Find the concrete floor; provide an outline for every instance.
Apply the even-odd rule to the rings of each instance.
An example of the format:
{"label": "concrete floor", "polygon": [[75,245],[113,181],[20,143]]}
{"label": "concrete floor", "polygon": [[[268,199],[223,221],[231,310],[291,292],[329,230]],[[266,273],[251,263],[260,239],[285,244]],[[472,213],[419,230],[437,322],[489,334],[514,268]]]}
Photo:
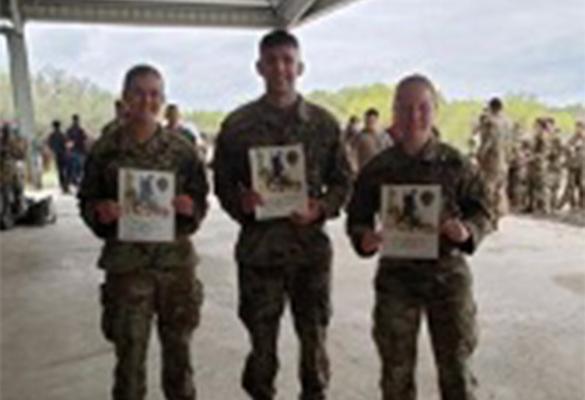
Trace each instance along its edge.
{"label": "concrete floor", "polygon": [[[476,354],[475,367],[480,383],[480,399],[515,400],[585,400],[585,229],[546,221],[509,217],[503,221],[500,231],[488,238],[473,261],[481,330],[480,346]],[[1,366],[0,399],[5,400],[84,400],[107,399],[109,395],[113,357],[112,349],[99,332],[99,314],[97,288],[102,274],[94,267],[100,244],[78,219],[74,198],[57,196],[59,219],[57,224],[43,228],[20,228],[1,234]],[[239,386],[240,371],[247,348],[247,337],[236,316],[236,290],[232,248],[237,228],[214,206],[195,242],[202,256],[199,274],[207,289],[201,326],[195,334],[193,347],[199,398],[205,400],[235,400],[246,399]],[[340,220],[328,227],[335,243],[336,256],[334,290],[335,312],[330,332],[329,346],[333,365],[331,400],[367,400],[379,398],[377,386],[379,364],[370,338],[373,262],[360,260],[351,251]],[[282,367],[278,380],[279,400],[295,399],[297,391],[295,338],[287,315],[280,342]],[[436,381],[427,335],[420,337],[419,399],[438,400]],[[164,399],[159,389],[159,345],[153,336],[150,354],[148,400]]]}

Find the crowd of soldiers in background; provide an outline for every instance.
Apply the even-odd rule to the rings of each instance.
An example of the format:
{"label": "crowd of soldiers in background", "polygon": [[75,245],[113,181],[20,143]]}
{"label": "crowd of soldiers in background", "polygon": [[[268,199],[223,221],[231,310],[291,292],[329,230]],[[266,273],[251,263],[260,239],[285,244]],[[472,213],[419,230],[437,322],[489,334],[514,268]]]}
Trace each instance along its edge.
{"label": "crowd of soldiers in background", "polygon": [[[489,101],[472,131],[469,141],[469,159],[481,172],[485,180],[492,206],[499,216],[508,212],[548,214],[568,207],[573,210],[585,210],[585,121],[576,121],[574,133],[564,135],[557,126],[553,118],[545,117],[536,119],[532,132],[524,132],[518,123],[514,123],[506,116],[501,99],[495,98]],[[399,139],[397,133],[391,127],[383,131],[379,124],[379,112],[372,107],[364,113],[363,126],[358,116],[351,116],[344,131],[345,149],[353,169],[354,175],[373,157],[387,147],[392,145]],[[439,131],[435,129],[435,135],[440,136]]]}
{"label": "crowd of soldiers in background", "polygon": [[567,207],[573,210],[585,210],[585,121],[576,121],[574,132],[565,134],[557,127],[554,119],[550,117],[536,118],[531,132],[524,132],[517,123],[513,123],[505,114],[502,102],[494,97],[480,117],[470,139],[469,156],[484,176],[493,206],[500,215],[508,211],[523,213],[549,214]]}

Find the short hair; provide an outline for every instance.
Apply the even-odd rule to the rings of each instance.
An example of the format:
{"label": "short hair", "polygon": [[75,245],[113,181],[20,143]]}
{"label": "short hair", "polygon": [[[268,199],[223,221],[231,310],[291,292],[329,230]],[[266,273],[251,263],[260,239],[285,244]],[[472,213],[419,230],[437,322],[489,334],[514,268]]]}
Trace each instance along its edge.
{"label": "short hair", "polygon": [[298,49],[300,49],[299,41],[295,36],[286,30],[278,29],[270,32],[263,36],[259,44],[259,52],[261,53],[269,49],[276,47],[285,46],[289,46]]}
{"label": "short hair", "polygon": [[369,117],[373,116],[374,117],[379,117],[379,111],[375,108],[368,108],[364,114],[366,118]]}
{"label": "short hair", "polygon": [[412,74],[402,79],[398,84],[395,91],[394,96],[394,100],[393,107],[396,108],[400,100],[400,97],[403,91],[409,86],[416,84],[421,85],[428,89],[431,92],[435,106],[439,105],[438,104],[438,93],[430,79],[425,76],[421,74]]}
{"label": "short hair", "polygon": [[502,110],[503,108],[503,103],[500,98],[496,97],[495,97],[491,99],[488,104],[489,109],[493,112],[498,112]]}
{"label": "short hair", "polygon": [[175,103],[168,103],[166,107],[166,111],[174,110],[178,111],[179,109],[177,104]]}
{"label": "short hair", "polygon": [[58,120],[53,120],[52,122],[52,126],[55,128],[59,128],[61,126],[61,122]]}
{"label": "short hair", "polygon": [[129,90],[134,81],[139,77],[147,75],[152,75],[162,80],[162,75],[159,70],[152,66],[147,64],[140,64],[133,67],[126,72],[123,82],[123,92]]}

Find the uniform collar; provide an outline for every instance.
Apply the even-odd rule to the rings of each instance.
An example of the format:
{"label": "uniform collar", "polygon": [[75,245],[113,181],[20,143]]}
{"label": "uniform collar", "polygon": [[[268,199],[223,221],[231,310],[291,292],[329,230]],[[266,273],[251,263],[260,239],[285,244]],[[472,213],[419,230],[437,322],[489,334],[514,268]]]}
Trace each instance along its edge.
{"label": "uniform collar", "polygon": [[439,149],[439,140],[433,136],[431,136],[419,151],[416,155],[412,156],[408,155],[403,149],[401,149],[402,153],[408,158],[410,158],[425,161],[432,161],[438,157]]}
{"label": "uniform collar", "polygon": [[[309,122],[309,110],[308,105],[306,101],[302,95],[298,94],[297,99],[291,108],[293,114],[296,120],[304,122]],[[265,95],[258,100],[259,109],[260,111],[260,116],[265,119],[272,119],[276,116],[282,114],[282,110],[269,103]],[[270,112],[265,112],[268,110]]]}
{"label": "uniform collar", "polygon": [[149,147],[153,144],[157,142],[166,135],[163,134],[165,130],[160,124],[157,124],[154,134],[150,138],[143,142],[139,142],[135,139],[129,134],[125,125],[118,127],[119,142],[122,147],[128,149],[128,148]]}

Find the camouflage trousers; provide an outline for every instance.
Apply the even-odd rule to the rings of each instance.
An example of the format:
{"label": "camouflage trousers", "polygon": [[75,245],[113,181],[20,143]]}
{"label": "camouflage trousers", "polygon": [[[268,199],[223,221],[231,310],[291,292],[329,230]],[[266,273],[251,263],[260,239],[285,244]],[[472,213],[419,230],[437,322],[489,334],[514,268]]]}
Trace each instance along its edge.
{"label": "camouflage trousers", "polygon": [[202,285],[196,277],[193,266],[162,271],[144,270],[126,273],[106,273],[105,283],[101,286],[102,318],[102,330],[106,338],[114,344],[117,362],[114,373],[114,383],[111,397],[115,400],[143,400],[146,394],[146,359],[152,324],[155,317],[162,354],[162,385],[166,400],[192,400],[196,398],[190,355],[190,341],[192,333],[199,323],[200,309],[203,298]]}
{"label": "camouflage trousers", "polygon": [[584,173],[582,169],[569,169],[565,188],[559,204],[559,208],[563,208],[568,203],[571,209],[585,209],[585,178],[583,177]]}
{"label": "camouflage trousers", "polygon": [[412,400],[416,399],[415,371],[417,352],[417,342],[422,316],[426,314],[433,351],[438,371],[441,400],[475,400],[476,380],[470,368],[470,358],[477,344],[476,309],[471,290],[471,277],[468,269],[463,260],[450,260],[444,265],[431,263],[380,267],[375,280],[376,296],[373,317],[374,321],[373,336],[382,364],[382,374],[380,383],[383,400]]}
{"label": "camouflage trousers", "polygon": [[550,206],[550,201],[549,186],[547,176],[544,174],[536,173],[529,175],[528,186],[528,204],[527,211],[541,213],[549,213],[550,211],[549,204]]}
{"label": "camouflage trousers", "polygon": [[549,194],[548,202],[548,206],[549,210],[554,210],[560,207],[560,202],[560,194],[559,194],[561,186],[562,178],[562,171],[554,170],[556,171],[549,171],[548,176],[548,196]]}
{"label": "camouflage trousers", "polygon": [[279,365],[277,353],[277,345],[280,321],[286,302],[289,301],[295,330],[300,342],[299,377],[301,384],[300,400],[323,400],[329,380],[329,362],[326,350],[326,330],[331,316],[330,289],[331,283],[330,260],[320,265],[291,265],[275,267],[262,267],[239,264],[239,316],[248,331],[252,348],[246,360],[242,378],[242,386],[253,400],[269,400],[274,398],[276,391],[274,384]]}
{"label": "camouflage trousers", "polygon": [[502,217],[506,212],[508,207],[506,199],[506,186],[507,184],[505,175],[500,174],[496,175],[485,180],[487,193],[490,209],[494,211],[496,220]]}

